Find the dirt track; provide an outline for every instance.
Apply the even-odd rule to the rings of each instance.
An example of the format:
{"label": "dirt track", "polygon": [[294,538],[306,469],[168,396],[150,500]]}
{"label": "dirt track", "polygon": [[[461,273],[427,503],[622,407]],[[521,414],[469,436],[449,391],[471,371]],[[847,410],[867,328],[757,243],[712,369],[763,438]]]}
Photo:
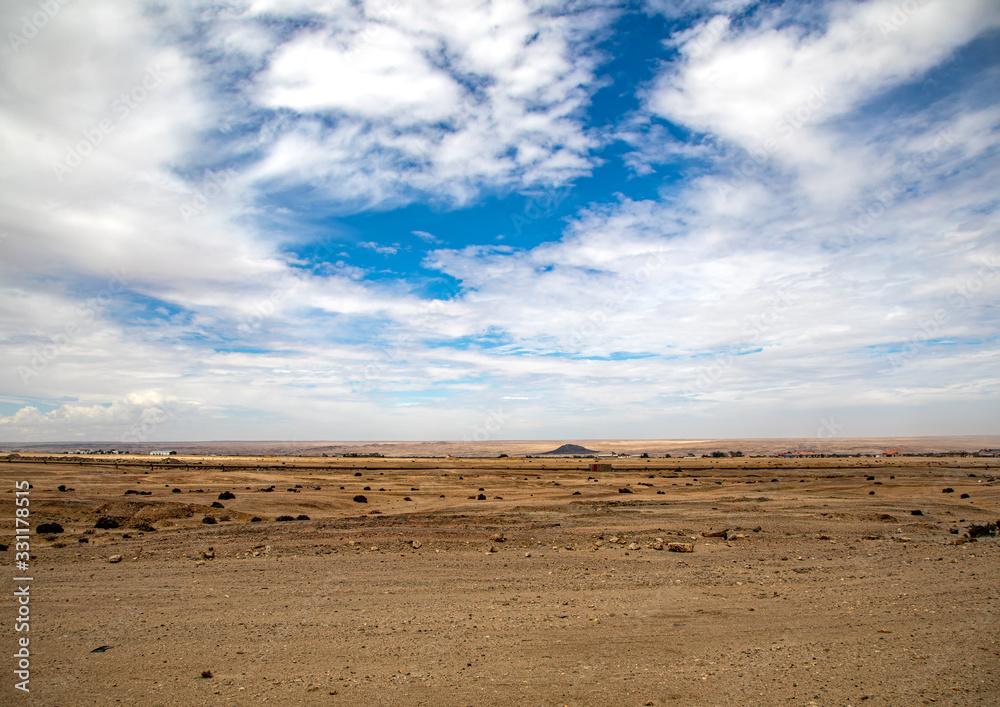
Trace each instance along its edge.
{"label": "dirt track", "polygon": [[[66,705],[275,703],[280,704],[590,705],[911,704],[1000,704],[1000,549],[995,536],[963,543],[967,527],[1000,519],[1000,478],[995,461],[979,459],[629,460],[613,472],[591,472],[583,460],[242,460],[213,458],[134,467],[69,463],[0,463],[4,491],[22,478],[32,481],[32,524],[60,522],[65,533],[33,538],[31,694],[14,694],[10,657],[0,693],[4,704]],[[13,594],[6,590],[0,612],[0,644],[7,657],[14,651]],[[3,493],[0,511],[7,537],[12,537],[13,494]],[[692,543],[692,553],[660,551],[658,541]],[[118,529],[93,529],[101,516],[118,521]],[[279,515],[309,515],[309,521],[276,522]],[[224,490],[236,496],[211,509]],[[11,569],[14,547],[1,555]],[[206,526],[203,517],[230,518]],[[704,537],[726,529],[729,537]]]}

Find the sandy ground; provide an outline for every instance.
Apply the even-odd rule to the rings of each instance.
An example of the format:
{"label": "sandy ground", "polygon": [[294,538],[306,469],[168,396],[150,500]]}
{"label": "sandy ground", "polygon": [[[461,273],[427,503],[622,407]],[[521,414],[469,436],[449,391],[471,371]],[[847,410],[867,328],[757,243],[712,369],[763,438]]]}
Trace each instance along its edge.
{"label": "sandy ground", "polygon": [[[63,463],[0,459],[0,513],[6,538],[13,538],[14,482],[31,481],[31,525],[58,521],[66,532],[43,536],[32,532],[30,694],[14,690],[15,613],[14,546],[2,553],[6,575],[0,611],[0,703],[46,705],[382,704],[391,705],[832,705],[1000,705],[1000,539],[965,539],[969,526],[1000,520],[1000,473],[995,459],[621,460],[612,471],[593,472],[583,459],[408,460],[192,458],[150,464],[149,458]],[[670,542],[690,543],[694,552],[668,552]],[[117,528],[95,529],[100,517],[119,523]],[[281,514],[310,520],[275,521]]]}

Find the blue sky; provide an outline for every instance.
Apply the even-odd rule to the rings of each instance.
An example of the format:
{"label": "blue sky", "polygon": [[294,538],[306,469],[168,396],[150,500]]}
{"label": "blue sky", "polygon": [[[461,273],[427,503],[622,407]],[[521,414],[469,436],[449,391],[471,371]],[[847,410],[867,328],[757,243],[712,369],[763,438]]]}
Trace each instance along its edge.
{"label": "blue sky", "polygon": [[794,3],[739,0],[554,1],[360,0],[134,3],[8,2],[0,12],[0,142],[3,148],[0,238],[0,441],[280,439],[363,440],[870,436],[997,433],[998,389],[1000,7],[989,0],[931,0]]}

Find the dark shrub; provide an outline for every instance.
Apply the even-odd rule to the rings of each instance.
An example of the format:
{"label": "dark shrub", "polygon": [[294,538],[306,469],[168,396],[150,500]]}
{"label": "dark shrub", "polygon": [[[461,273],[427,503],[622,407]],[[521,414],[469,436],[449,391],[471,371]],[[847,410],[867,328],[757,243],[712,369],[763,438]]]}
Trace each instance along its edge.
{"label": "dark shrub", "polygon": [[36,533],[41,534],[64,533],[64,528],[60,524],[53,522],[51,523],[44,523],[39,525],[36,529]]}
{"label": "dark shrub", "polygon": [[368,499],[363,495],[358,494],[353,497],[353,501],[357,502],[358,503],[367,503]]}

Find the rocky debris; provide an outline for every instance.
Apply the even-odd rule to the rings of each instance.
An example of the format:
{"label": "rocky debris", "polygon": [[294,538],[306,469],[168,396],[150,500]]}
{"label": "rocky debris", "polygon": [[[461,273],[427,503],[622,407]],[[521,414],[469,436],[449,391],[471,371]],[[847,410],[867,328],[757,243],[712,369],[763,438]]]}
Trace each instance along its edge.
{"label": "rocky debris", "polygon": [[44,523],[37,526],[36,531],[37,534],[49,534],[64,533],[64,528],[58,523],[52,522],[50,523]]}
{"label": "rocky debris", "polygon": [[208,679],[213,678],[213,674],[212,674],[211,670],[204,670],[201,674],[201,678]]}
{"label": "rocky debris", "polygon": [[490,553],[494,553],[498,552],[498,550],[496,546],[492,545],[489,548],[488,552]]}
{"label": "rocky debris", "polygon": [[481,493],[477,495],[476,499],[479,500],[486,500],[487,498],[485,494]]}
{"label": "rocky debris", "polygon": [[694,552],[694,546],[692,543],[676,542],[671,542],[667,544],[667,550],[670,552],[682,552],[687,553]]}
{"label": "rocky debris", "polygon": [[923,514],[921,510],[912,510],[911,509],[910,514],[914,516],[923,516]]}
{"label": "rocky debris", "polygon": [[724,539],[728,537],[728,528],[720,531],[708,531],[702,532],[702,536],[708,538],[724,538]]}
{"label": "rocky debris", "polygon": [[214,548],[211,547],[206,550],[202,552],[202,558],[211,560],[215,558],[215,553]]}
{"label": "rocky debris", "polygon": [[627,547],[628,550],[633,551],[639,550],[642,548],[641,547],[638,543],[632,542]]}
{"label": "rocky debris", "polygon": [[124,559],[122,555],[116,554],[107,558],[108,563],[119,563]]}
{"label": "rocky debris", "polygon": [[657,538],[655,542],[651,546],[651,548],[658,551],[662,551],[665,547],[662,539]]}
{"label": "rocky debris", "polygon": [[506,538],[502,532],[498,532],[490,536],[490,542],[501,543],[505,542]]}
{"label": "rocky debris", "polygon": [[633,492],[632,490],[626,487],[624,487],[618,489],[618,493],[621,494],[632,494]]}
{"label": "rocky debris", "polygon": [[353,497],[353,501],[357,503],[367,503],[368,499],[363,495],[358,494]]}
{"label": "rocky debris", "polygon": [[231,500],[236,498],[234,494],[228,491],[226,491],[218,495],[218,500]]}
{"label": "rocky debris", "polygon": [[999,521],[983,524],[973,524],[969,526],[967,533],[967,537],[971,538],[975,538],[993,536],[1000,534],[1000,519]]}
{"label": "rocky debris", "polygon": [[422,547],[422,543],[418,540],[415,540],[411,541],[410,546],[414,549],[419,549]]}
{"label": "rocky debris", "polygon": [[213,508],[221,509],[226,507],[221,503],[217,501],[214,501],[211,505],[212,509]]}

